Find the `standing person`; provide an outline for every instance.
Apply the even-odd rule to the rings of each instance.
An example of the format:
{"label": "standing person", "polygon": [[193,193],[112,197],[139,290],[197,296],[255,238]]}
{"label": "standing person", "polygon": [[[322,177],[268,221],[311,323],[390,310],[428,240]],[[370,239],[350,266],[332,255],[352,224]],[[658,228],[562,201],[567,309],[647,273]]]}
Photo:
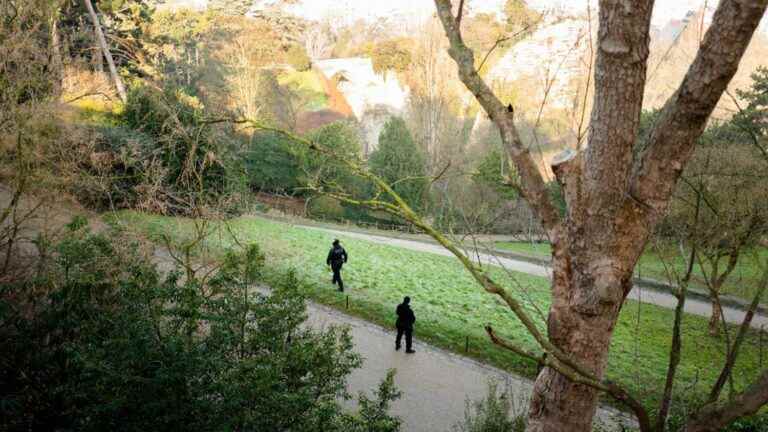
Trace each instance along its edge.
{"label": "standing person", "polygon": [[327,261],[327,265],[331,267],[333,271],[333,276],[332,283],[334,284],[338,283],[338,289],[341,293],[344,291],[343,284],[341,277],[341,271],[343,264],[347,262],[348,256],[344,248],[340,244],[339,240],[335,239],[328,254]]}
{"label": "standing person", "polygon": [[411,354],[416,352],[412,348],[412,341],[413,325],[416,320],[414,313],[410,307],[410,297],[406,296],[401,304],[398,305],[396,309],[397,318],[396,325],[397,329],[396,346],[396,350],[399,350],[401,346],[401,341],[403,334],[405,334],[406,342],[406,353]]}

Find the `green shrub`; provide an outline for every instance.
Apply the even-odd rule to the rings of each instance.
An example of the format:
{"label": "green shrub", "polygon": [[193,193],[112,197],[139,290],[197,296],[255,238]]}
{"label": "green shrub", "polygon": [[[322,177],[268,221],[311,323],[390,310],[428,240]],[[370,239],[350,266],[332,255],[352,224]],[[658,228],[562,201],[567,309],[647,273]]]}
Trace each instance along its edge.
{"label": "green shrub", "polygon": [[472,177],[475,182],[479,184],[490,188],[496,192],[503,198],[509,200],[517,199],[519,195],[515,189],[505,184],[510,181],[519,182],[519,178],[515,167],[511,164],[503,151],[498,148],[492,148],[483,158],[478,165]]}
{"label": "green shrub", "polygon": [[309,213],[311,217],[335,220],[342,220],[344,217],[344,207],[335,199],[325,196],[317,196],[311,198],[309,202]]}
{"label": "green shrub", "polygon": [[191,277],[182,282],[178,270],[164,276],[138,251],[140,246],[119,236],[90,233],[83,218],[70,223],[66,237],[56,245],[54,257],[41,263],[38,277],[16,285],[0,285],[0,430],[70,430],[93,431],[188,430],[397,431],[400,423],[385,412],[390,402],[398,397],[390,375],[382,385],[374,402],[361,397],[361,415],[344,414],[337,400],[346,396],[346,376],[362,362],[352,350],[352,340],[347,328],[329,327],[317,332],[303,325],[306,318],[305,300],[292,273],[269,295],[253,291],[252,285],[261,275],[265,259],[256,245],[226,256],[218,273],[206,282]]}
{"label": "green shrub", "polygon": [[489,382],[487,396],[483,399],[472,403],[467,400],[464,420],[453,427],[455,432],[524,432],[526,427],[525,410],[516,404],[515,397],[508,386],[499,392],[497,382]]}
{"label": "green shrub", "polygon": [[290,142],[280,134],[272,132],[258,132],[252,136],[248,149],[244,157],[244,162],[249,185],[252,189],[266,192],[295,194],[302,185],[303,175],[301,168],[301,155],[295,152]]}
{"label": "green shrub", "polygon": [[295,69],[300,72],[306,71],[310,69],[312,65],[311,60],[308,55],[304,47],[300,45],[291,45],[286,54],[286,59],[289,64]]}
{"label": "green shrub", "polygon": [[372,61],[374,71],[378,74],[384,74],[388,71],[405,72],[412,63],[412,57],[410,49],[412,42],[405,38],[398,38],[381,42],[375,45],[370,54]]}
{"label": "green shrub", "polygon": [[[245,177],[240,156],[237,149],[241,147],[241,142],[227,126],[217,126],[208,121],[208,116],[201,103],[195,98],[187,95],[178,89],[168,89],[162,92],[148,87],[136,86],[129,93],[128,101],[120,117],[121,123],[138,135],[150,139],[142,139],[138,146],[127,146],[113,146],[113,151],[123,156],[127,152],[134,152],[144,171],[143,175],[149,183],[143,189],[151,194],[144,200],[153,201],[158,205],[143,206],[151,210],[172,213],[184,213],[189,210],[188,205],[183,203],[217,200],[228,197],[232,194],[244,191]],[[181,199],[170,200],[169,196]]]}
{"label": "green shrub", "polygon": [[[347,165],[326,154],[313,151],[308,151],[303,154],[303,169],[316,186],[320,186],[335,190],[342,191],[358,196],[362,193],[364,188],[359,179]],[[361,151],[362,147],[359,134],[354,124],[346,121],[339,121],[324,126],[311,132],[307,138],[318,145],[318,147],[326,149],[345,159],[360,162]]]}

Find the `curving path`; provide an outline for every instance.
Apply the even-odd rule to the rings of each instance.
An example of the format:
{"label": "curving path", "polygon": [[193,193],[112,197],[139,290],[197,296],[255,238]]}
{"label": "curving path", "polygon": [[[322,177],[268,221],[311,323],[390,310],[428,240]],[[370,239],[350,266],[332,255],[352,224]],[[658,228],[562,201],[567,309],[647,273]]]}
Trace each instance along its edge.
{"label": "curving path", "polygon": [[[530,380],[420,342],[417,328],[414,340],[414,348],[417,352],[412,355],[394,349],[395,333],[391,330],[345,314],[335,309],[307,301],[308,326],[319,330],[331,325],[348,327],[354,343],[354,350],[363,357],[363,364],[350,375],[347,381],[348,390],[354,397],[363,391],[371,397],[390,369],[396,369],[395,383],[402,397],[393,403],[391,413],[402,419],[402,432],[450,432],[455,424],[463,421],[467,400],[478,401],[486,396],[489,382],[493,380],[500,383],[500,389],[506,384],[516,397],[514,414],[525,413],[533,384]],[[599,407],[596,421],[609,431],[623,431],[622,425],[636,426],[634,417],[609,406]],[[160,270],[166,272],[175,267],[168,252],[162,248],[156,248],[153,260]],[[269,287],[255,287],[262,293],[269,293]],[[356,401],[349,401],[344,404],[355,410]]]}
{"label": "curving path", "polygon": [[[453,257],[451,253],[438,244],[353,232],[301,225],[296,225],[308,229],[319,230],[350,238],[360,239],[418,251]],[[547,278],[551,277],[551,269],[545,266],[484,253],[469,251],[468,255],[483,263],[502,266],[509,270]],[[677,306],[677,299],[671,294],[648,289],[635,285],[628,298],[650,304],[672,309]],[[711,303],[695,298],[688,297],[685,304],[685,312],[691,314],[709,318],[711,314]],[[728,323],[739,324],[744,320],[745,311],[731,307],[723,306],[724,317]],[[754,328],[768,327],[768,316],[756,313],[750,325]]]}
{"label": "curving path", "polygon": [[[417,354],[407,355],[402,351],[394,351],[395,334],[391,331],[357,318],[349,316],[328,307],[310,303],[308,307],[309,325],[318,328],[330,325],[346,325],[350,327],[356,351],[364,357],[362,368],[353,372],[348,381],[348,387],[353,396],[363,391],[370,395],[386,375],[389,369],[396,368],[395,382],[403,397],[393,404],[392,412],[403,420],[403,432],[449,432],[456,423],[463,420],[467,399],[479,400],[485,397],[489,380],[507,383],[515,396],[520,399],[515,401],[515,412],[524,413],[527,408],[527,401],[533,385],[532,381],[419,342],[417,332],[414,345]],[[620,424],[634,425],[634,419],[611,407],[600,407],[597,420],[610,430],[622,430]]]}

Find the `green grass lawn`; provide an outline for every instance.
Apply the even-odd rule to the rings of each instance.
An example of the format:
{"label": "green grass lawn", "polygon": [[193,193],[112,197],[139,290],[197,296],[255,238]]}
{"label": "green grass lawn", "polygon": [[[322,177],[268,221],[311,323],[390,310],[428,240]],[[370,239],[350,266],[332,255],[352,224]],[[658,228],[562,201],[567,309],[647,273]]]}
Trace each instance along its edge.
{"label": "green grass lawn", "polygon": [[[537,350],[536,344],[508,309],[493,296],[484,293],[456,259],[339,236],[350,256],[349,264],[343,269],[347,293],[338,293],[330,283],[331,275],[325,264],[326,255],[334,236],[325,232],[271,221],[256,217],[243,217],[230,221],[230,227],[243,243],[259,243],[267,257],[269,270],[265,282],[274,282],[291,269],[295,270],[310,297],[319,302],[343,308],[348,294],[351,313],[389,327],[393,327],[395,307],[405,295],[410,295],[417,318],[416,338],[463,354],[467,336],[470,341],[470,356],[528,377],[535,377],[536,365],[491,344],[482,328],[489,322],[503,335],[526,349]],[[624,308],[614,334],[607,373],[609,378],[626,384],[648,402],[655,401],[662,388],[667,364],[673,318],[672,310],[629,301]],[[679,369],[680,397],[704,396],[719,372],[724,358],[724,341],[707,336],[707,319],[694,316],[685,316],[683,358]],[[537,308],[545,314],[550,302],[549,284],[546,279],[513,273],[508,274],[497,267],[490,272],[522,300],[544,330],[544,317],[537,312]],[[180,238],[190,234],[191,223],[187,220],[125,212],[109,218],[152,238],[161,232]],[[741,388],[758,374],[760,347],[757,334],[751,334],[745,344],[734,377],[735,388]],[[234,243],[223,235],[210,242],[211,247],[222,252]]]}
{"label": "green grass lawn", "polygon": [[[752,300],[761,275],[760,262],[765,262],[768,257],[768,251],[765,247],[749,251],[742,256],[737,267],[730,276],[723,288],[723,293],[735,296],[748,301]],[[648,249],[641,257],[635,271],[636,276],[653,279],[664,282],[670,282],[665,265],[678,274],[683,275],[686,267],[684,259],[676,249],[667,247],[659,248]],[[514,242],[497,242],[496,246],[500,249],[534,257],[548,259],[550,255],[550,245],[546,243]],[[705,278],[701,268],[697,262],[694,266],[693,282],[695,287],[706,291]]]}

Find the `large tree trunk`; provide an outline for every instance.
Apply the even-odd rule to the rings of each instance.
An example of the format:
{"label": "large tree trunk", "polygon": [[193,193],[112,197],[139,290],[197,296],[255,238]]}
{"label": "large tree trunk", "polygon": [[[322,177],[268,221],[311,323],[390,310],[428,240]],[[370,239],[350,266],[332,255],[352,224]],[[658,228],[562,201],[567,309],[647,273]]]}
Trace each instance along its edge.
{"label": "large tree trunk", "polygon": [[[623,214],[623,205],[642,108],[649,47],[649,29],[653,1],[644,0],[627,3],[603,0],[600,4],[600,31],[598,37],[595,82],[595,101],[592,113],[589,146],[583,155],[554,168],[558,180],[563,184],[568,202],[568,213],[564,222],[567,236],[559,241],[562,258],[554,258],[553,300],[548,319],[548,333],[552,342],[599,378],[603,376],[613,331],[624,298],[631,288],[632,270],[646,242],[647,230],[622,231],[621,224],[632,222],[640,216],[635,213]],[[529,417],[529,430],[537,432],[552,431],[590,431],[599,396],[595,389],[574,383],[555,371],[547,369],[536,379]]]}
{"label": "large tree trunk", "polygon": [[123,103],[127,102],[127,95],[121,78],[118,72],[104,35],[97,15],[90,0],[84,0],[85,5],[92,21],[99,46],[108,64],[111,76],[113,80],[119,96]]}
{"label": "large tree trunk", "polygon": [[[554,270],[553,287],[554,296],[548,319],[548,334],[551,341],[572,358],[599,378],[603,376],[607,362],[611,338],[623,301],[624,293],[628,293],[631,286],[632,266],[626,263],[623,270],[608,264],[622,262],[622,258],[612,254],[586,249],[574,254],[579,245],[571,245],[570,259],[559,259]],[[575,383],[553,369],[545,368],[535,382],[529,413],[529,431],[592,431],[592,418],[597,410],[598,392],[592,387]],[[593,238],[590,243],[594,245],[606,240],[608,236]],[[640,238],[637,244],[643,244]]]}
{"label": "large tree trunk", "polygon": [[[712,25],[685,79],[675,94],[667,103],[649,138],[647,146],[636,158],[634,150],[643,102],[649,45],[649,29],[654,0],[600,0],[600,20],[595,71],[595,93],[590,125],[589,145],[584,152],[569,155],[553,162],[553,170],[564,191],[568,213],[563,221],[552,205],[542,177],[516,130],[513,110],[506,107],[477,73],[472,52],[463,42],[458,18],[450,0],[434,0],[451,46],[449,53],[457,64],[460,77],[499,129],[509,157],[517,167],[521,192],[545,229],[553,246],[552,304],[548,318],[548,343],[539,343],[560,362],[563,354],[599,381],[603,378],[613,331],[623,302],[630,290],[633,271],[651,230],[663,217],[675,186],[711,113],[731,80],[768,4],[768,0],[721,0]],[[575,383],[563,374],[548,367],[542,370],[535,383],[530,407],[528,430],[532,432],[590,432],[599,394],[594,388]]]}

